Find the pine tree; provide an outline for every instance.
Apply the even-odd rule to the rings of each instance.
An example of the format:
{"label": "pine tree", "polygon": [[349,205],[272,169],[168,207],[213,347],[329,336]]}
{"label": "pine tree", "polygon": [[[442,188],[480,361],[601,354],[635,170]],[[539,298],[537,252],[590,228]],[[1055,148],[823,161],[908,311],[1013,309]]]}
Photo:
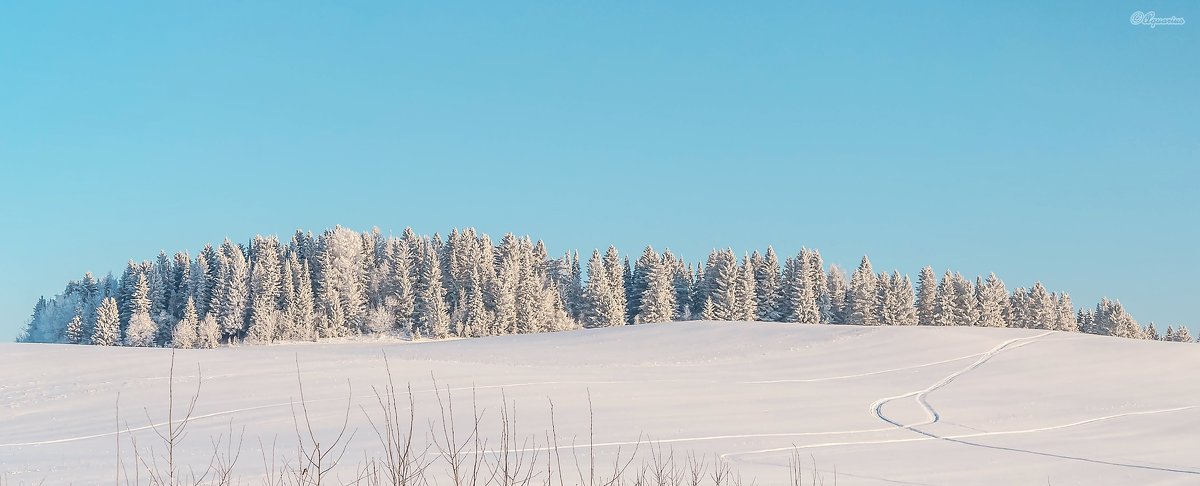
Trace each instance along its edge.
{"label": "pine tree", "polygon": [[1194,341],[1188,329],[1180,324],[1176,329],[1173,336],[1171,337],[1170,341],[1189,343]]}
{"label": "pine tree", "polygon": [[921,269],[918,279],[918,287],[916,299],[916,311],[919,325],[928,326],[937,325],[937,279],[931,267],[927,265]]}
{"label": "pine tree", "polygon": [[202,349],[210,349],[214,348],[218,345],[220,338],[220,330],[215,315],[209,314],[200,320],[198,327],[197,338],[195,347]]}
{"label": "pine tree", "polygon": [[120,321],[117,301],[112,297],[108,297],[103,299],[100,305],[96,310],[95,324],[91,338],[91,344],[101,346],[112,346],[117,345],[120,338]]}
{"label": "pine tree", "polygon": [[847,301],[848,310],[846,322],[850,324],[867,325],[873,325],[877,324],[876,308],[877,288],[876,276],[873,271],[869,260],[865,255],[858,268],[852,276]]}

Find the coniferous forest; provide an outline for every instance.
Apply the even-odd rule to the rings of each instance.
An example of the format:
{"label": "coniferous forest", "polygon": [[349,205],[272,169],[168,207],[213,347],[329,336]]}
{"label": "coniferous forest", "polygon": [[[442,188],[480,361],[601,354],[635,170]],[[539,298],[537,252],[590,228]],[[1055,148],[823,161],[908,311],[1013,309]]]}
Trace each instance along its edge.
{"label": "coniferous forest", "polygon": [[254,344],[386,333],[412,339],[489,336],[696,319],[831,324],[1019,327],[1185,342],[1193,341],[1185,326],[1169,327],[1160,332],[1153,323],[1143,327],[1115,300],[1103,299],[1093,307],[1077,309],[1066,292],[1048,290],[1040,283],[1010,290],[995,274],[970,280],[951,270],[938,277],[930,267],[922,268],[915,282],[897,271],[877,273],[867,256],[849,276],[836,265],[824,265],[819,251],[806,249],[782,261],[772,248],[739,257],[730,249],[712,251],[705,262],[694,264],[649,247],[633,259],[611,247],[594,251],[583,262],[577,250],[553,259],[542,242],[507,234],[497,243],[472,228],[451,231],[447,237],[417,235],[409,228],[399,237],[382,235],[378,230],[360,233],[339,226],[316,235],[298,230],[286,243],[273,236],[257,236],[244,245],[226,240],[219,246],[205,246],[197,255],[160,253],[155,261],[130,261],[119,279],[111,274],[98,279],[89,272],[52,298],[41,298],[20,341],[75,344],[212,348],[224,343]]}

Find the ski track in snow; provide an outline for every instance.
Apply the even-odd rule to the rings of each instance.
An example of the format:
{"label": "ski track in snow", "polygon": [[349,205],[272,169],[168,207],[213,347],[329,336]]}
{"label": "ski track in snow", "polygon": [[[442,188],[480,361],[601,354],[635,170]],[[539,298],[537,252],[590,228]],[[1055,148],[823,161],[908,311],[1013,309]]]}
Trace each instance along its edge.
{"label": "ski track in snow", "polygon": [[[939,422],[940,414],[926,401],[929,394],[949,384],[962,375],[977,368],[1004,350],[1017,348],[1032,343],[1037,339],[1053,333],[1052,330],[1038,335],[1011,339],[1001,343],[982,355],[978,360],[967,367],[950,374],[932,385],[923,389],[880,399],[871,404],[870,411],[876,417],[898,428],[915,432],[923,436],[910,438],[833,442],[792,446],[722,454],[722,459],[751,455],[830,447],[868,445],[891,444],[938,440],[943,440],[975,446],[999,449],[1030,454],[1116,466],[1200,475],[1200,470],[1182,468],[1178,466],[1163,467],[1123,463],[1009,447],[993,446],[968,442],[963,439],[1024,434],[1057,430],[1126,417],[1159,414],[1195,409],[1199,407],[1195,405],[1152,410],[1119,413],[1056,425],[1016,430],[988,432],[942,436],[915,428]],[[927,415],[927,420],[917,424],[903,424],[889,418],[882,413],[883,405],[891,401],[914,396]],[[879,431],[879,429],[866,429],[855,431],[843,431],[846,435]]]}
{"label": "ski track in snow", "polygon": [[[1013,349],[1033,342],[1037,339],[1053,333],[1053,331],[1046,332],[1033,336],[1012,339],[1002,342],[986,352],[982,353],[980,358],[970,365],[947,376],[926,388],[880,399],[871,404],[870,409],[874,416],[897,427],[908,429],[919,426],[932,424],[940,420],[940,414],[927,402],[927,396],[932,392],[949,384],[962,375],[977,368],[1001,352],[1007,349]],[[919,405],[923,408],[928,418],[925,422],[910,425],[902,424],[889,418],[883,414],[882,409],[885,404],[894,400],[915,396]]]}

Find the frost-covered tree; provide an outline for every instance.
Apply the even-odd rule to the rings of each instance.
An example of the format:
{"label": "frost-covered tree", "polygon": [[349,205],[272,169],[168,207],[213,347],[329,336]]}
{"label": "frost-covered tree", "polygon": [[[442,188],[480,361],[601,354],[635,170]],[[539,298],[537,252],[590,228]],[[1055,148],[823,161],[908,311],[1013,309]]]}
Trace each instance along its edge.
{"label": "frost-covered tree", "polygon": [[143,347],[154,346],[158,331],[158,326],[151,318],[149,313],[151,304],[149,296],[149,287],[145,273],[139,273],[130,300],[132,308],[129,324],[125,332],[125,345]]}
{"label": "frost-covered tree", "polygon": [[848,284],[845,273],[840,266],[835,264],[830,266],[826,280],[826,284],[830,298],[830,311],[829,322],[832,324],[846,324],[846,319]]}
{"label": "frost-covered tree", "polygon": [[918,284],[916,300],[916,311],[919,325],[928,326],[937,324],[937,278],[930,266],[926,266],[922,268],[918,277]]}
{"label": "frost-covered tree", "polygon": [[201,319],[198,328],[196,344],[195,348],[208,349],[214,348],[219,344],[220,338],[220,330],[215,316],[210,314]]}
{"label": "frost-covered tree", "polygon": [[675,310],[675,295],[674,280],[675,270],[671,267],[672,263],[654,253],[652,248],[647,247],[647,251],[638,262],[641,274],[641,278],[637,285],[643,287],[641,294],[637,299],[639,311],[638,320],[643,323],[666,322],[672,320]]}
{"label": "frost-covered tree", "polygon": [[244,335],[249,295],[249,275],[246,259],[241,247],[226,239],[221,247],[218,259],[218,270],[216,294],[213,299],[213,305],[218,324],[224,338],[231,339]]}
{"label": "frost-covered tree", "polygon": [[516,293],[521,271],[520,252],[519,244],[516,237],[512,233],[508,233],[503,237],[497,252],[495,278],[492,279],[488,289],[488,300],[493,311],[494,322],[492,326],[499,334],[512,334],[517,332],[517,314]]}
{"label": "frost-covered tree", "polygon": [[672,319],[677,320],[687,320],[694,319],[699,310],[691,301],[695,283],[694,275],[689,266],[672,254],[668,249],[664,253],[664,260],[668,261],[672,275],[672,282],[674,293],[675,308]]}
{"label": "frost-covered tree", "polygon": [[603,264],[604,271],[608,279],[608,283],[614,298],[615,310],[621,317],[624,322],[627,314],[626,271],[628,267],[627,262],[622,262],[618,251],[615,246],[609,246],[604,255]]}
{"label": "frost-covered tree", "polygon": [[1069,295],[1064,292],[1054,294],[1055,306],[1055,315],[1057,322],[1054,329],[1061,331],[1072,332],[1078,332],[1079,329],[1075,321],[1075,311]]}
{"label": "frost-covered tree", "polygon": [[82,344],[85,336],[84,322],[81,314],[76,314],[68,323],[65,329],[64,336],[65,341],[69,344]]}
{"label": "frost-covered tree", "polygon": [[917,325],[916,309],[914,301],[915,297],[911,281],[907,276],[901,276],[897,270],[891,274],[881,274],[877,281],[881,296],[879,310],[879,325]]}
{"label": "frost-covered tree", "polygon": [[700,319],[708,321],[717,320],[716,309],[711,298],[705,298],[704,304],[700,314]]}
{"label": "frost-covered tree", "polygon": [[738,268],[738,276],[736,286],[736,302],[733,314],[731,319],[745,321],[753,321],[756,319],[757,307],[754,273],[748,258],[744,258],[742,263]]}
{"label": "frost-covered tree", "polygon": [[417,289],[414,310],[414,327],[424,336],[436,338],[443,338],[449,336],[449,312],[444,296],[444,292],[441,266],[438,253],[430,244],[423,244],[419,252],[420,260]]}
{"label": "frost-covered tree", "polygon": [[751,260],[754,264],[755,274],[755,284],[757,308],[757,319],[761,321],[774,322],[780,321],[784,318],[781,301],[782,297],[781,286],[781,268],[775,251],[772,246],[768,246],[764,256],[759,257],[757,251],[752,255]]}
{"label": "frost-covered tree", "polygon": [[633,320],[632,316],[639,316],[642,314],[641,309],[641,299],[648,286],[648,276],[651,271],[651,268],[659,266],[661,262],[661,257],[652,247],[648,245],[633,266],[627,289],[628,293],[627,311],[632,317],[628,320]]}
{"label": "frost-covered tree", "polygon": [[366,298],[364,286],[366,264],[361,235],[340,226],[322,233],[317,243],[319,287],[317,293],[323,324],[319,330],[321,336],[333,337],[346,335],[359,326],[363,314],[366,310]]}
{"label": "frost-covered tree", "polygon": [[1124,309],[1120,302],[1104,298],[1097,306],[1095,313],[1095,327],[1099,334],[1109,335],[1119,337],[1139,339],[1142,337],[1142,329],[1132,317]]}
{"label": "frost-covered tree", "polygon": [[184,306],[182,317],[176,324],[172,336],[171,343],[173,347],[185,349],[197,347],[199,328],[199,319],[193,298],[188,296]]}
{"label": "frost-covered tree", "polygon": [[876,308],[877,288],[876,276],[868,258],[864,255],[857,270],[853,273],[847,298],[847,309],[846,324],[873,325],[877,324]]}
{"label": "frost-covered tree", "polygon": [[1151,340],[1163,340],[1159,334],[1153,322],[1150,322],[1144,329],[1142,334],[1144,339]]}
{"label": "frost-covered tree", "polygon": [[271,342],[279,333],[278,329],[284,320],[280,318],[279,305],[281,292],[282,272],[278,239],[256,236],[252,244],[250,276],[250,305],[247,338],[255,342]]}
{"label": "frost-covered tree", "polygon": [[1170,325],[1162,339],[1166,341],[1181,342],[1193,342],[1193,339],[1188,329],[1181,325],[1173,329]]}
{"label": "frost-covered tree", "polygon": [[1029,294],[1025,302],[1025,313],[1029,323],[1028,327],[1036,329],[1055,329],[1058,321],[1057,314],[1057,308],[1053,298],[1041,282],[1035,282],[1034,286],[1030,289]]}
{"label": "frost-covered tree", "polygon": [[120,339],[120,321],[117,301],[112,297],[107,297],[102,300],[100,305],[96,310],[95,320],[95,325],[91,336],[90,343],[94,345],[105,346],[112,346],[117,345]]}
{"label": "frost-covered tree", "polygon": [[819,309],[817,292],[810,279],[812,260],[808,255],[808,249],[803,249],[797,257],[786,259],[782,285],[784,295],[785,307],[788,312],[784,319],[787,322],[793,322],[814,324],[819,323],[821,318]]}
{"label": "frost-covered tree", "polygon": [[976,290],[978,313],[977,325],[985,327],[1005,327],[1008,313],[1009,299],[1004,283],[992,272],[985,281],[977,283]]}
{"label": "frost-covered tree", "polygon": [[739,272],[736,257],[730,248],[725,250],[715,250],[710,253],[703,278],[703,287],[704,298],[711,301],[713,308],[713,317],[718,320],[735,320],[739,313],[738,288]]}
{"label": "frost-covered tree", "polygon": [[[625,323],[624,309],[620,302],[623,298],[623,289],[614,286],[614,282],[620,282],[620,271],[619,266],[610,271],[597,249],[589,261],[587,267],[588,274],[587,285],[585,292],[588,305],[588,317],[585,323],[590,327],[600,327],[619,326]],[[616,271],[616,278],[613,277],[612,271]]]}
{"label": "frost-covered tree", "polygon": [[829,292],[823,267],[823,260],[818,251],[814,249],[802,249],[801,253],[802,263],[802,269],[805,275],[805,284],[811,287],[817,310],[817,316],[813,323],[829,323],[832,316],[832,300]]}

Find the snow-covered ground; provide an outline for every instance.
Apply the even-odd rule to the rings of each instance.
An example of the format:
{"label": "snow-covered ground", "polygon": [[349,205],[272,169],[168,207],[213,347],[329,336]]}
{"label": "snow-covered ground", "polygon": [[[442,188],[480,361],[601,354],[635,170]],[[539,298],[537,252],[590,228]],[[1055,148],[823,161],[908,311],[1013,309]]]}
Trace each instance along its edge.
{"label": "snow-covered ground", "polygon": [[[1200,346],[1020,329],[826,326],[784,324],[691,322],[438,342],[304,344],[178,351],[176,358],[176,410],[195,392],[197,365],[205,376],[191,424],[178,456],[201,467],[207,463],[212,437],[245,430],[238,470],[248,478],[265,470],[260,442],[279,456],[289,456],[297,440],[291,404],[298,400],[297,361],[318,438],[332,439],[340,427],[351,395],[350,429],[357,429],[342,465],[347,477],[366,454],[376,454],[379,442],[365,416],[379,409],[371,387],[386,384],[385,352],[395,381],[414,390],[418,434],[423,442],[439,409],[431,377],[452,390],[461,429],[469,419],[472,388],[485,414],[484,432],[496,443],[495,419],[504,395],[516,407],[517,433],[544,447],[550,424],[548,399],[552,399],[563,465],[576,474],[568,445],[587,443],[589,391],[594,413],[594,444],[602,463],[620,449],[625,456],[641,438],[683,452],[722,457],[758,485],[786,482],[788,459],[797,448],[809,468],[814,461],[827,483],[956,485],[971,484],[1200,484]],[[157,439],[144,426],[165,419],[170,350],[3,343],[0,347],[0,483],[110,484],[115,476],[118,441],[130,469],[130,428],[142,449]]]}

